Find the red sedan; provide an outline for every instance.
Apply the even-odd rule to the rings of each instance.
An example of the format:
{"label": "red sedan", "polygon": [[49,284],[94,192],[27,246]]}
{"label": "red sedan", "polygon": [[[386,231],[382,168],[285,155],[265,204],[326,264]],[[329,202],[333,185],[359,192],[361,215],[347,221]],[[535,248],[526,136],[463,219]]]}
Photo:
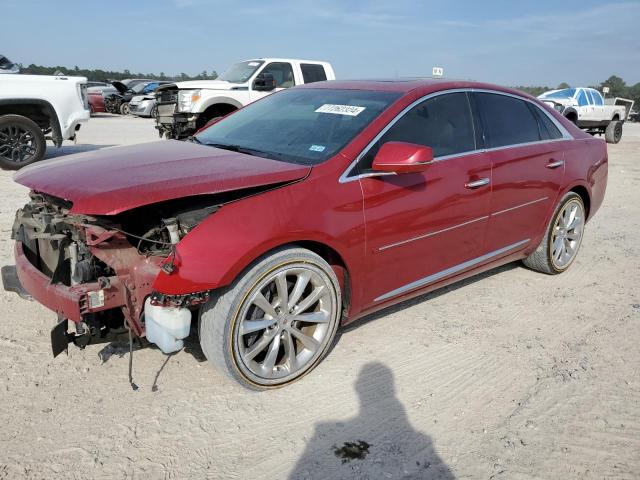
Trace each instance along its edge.
{"label": "red sedan", "polygon": [[[586,134],[546,105],[523,93],[491,85],[467,82],[417,80],[328,82],[285,90],[245,107],[199,133],[189,142],[168,141],[90,152],[26,168],[17,174],[16,181],[33,189],[31,202],[18,212],[13,230],[18,286],[64,319],[52,334],[55,354],[70,340],[81,345],[109,337],[125,327],[169,352],[178,350],[196,321],[203,352],[217,368],[253,389],[277,387],[299,379],[317,365],[330,348],[339,327],[376,310],[509,262],[523,260],[525,266],[547,274],[562,274],[576,258],[587,222],[602,204],[607,180],[606,142]],[[77,325],[75,333],[66,333],[67,318]]]}
{"label": "red sedan", "polygon": [[91,114],[99,113],[101,112],[105,112],[105,106],[104,99],[103,95],[101,91],[95,92],[88,92],[88,101],[90,109]]}

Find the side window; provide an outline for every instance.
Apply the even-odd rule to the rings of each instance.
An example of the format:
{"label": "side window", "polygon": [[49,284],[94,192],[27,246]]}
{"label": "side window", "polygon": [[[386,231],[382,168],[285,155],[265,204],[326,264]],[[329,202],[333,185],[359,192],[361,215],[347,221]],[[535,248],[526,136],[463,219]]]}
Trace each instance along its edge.
{"label": "side window", "polygon": [[262,71],[262,73],[267,73],[272,74],[276,82],[276,88],[286,88],[293,87],[295,84],[293,70],[291,64],[282,62],[275,62],[267,65]]}
{"label": "side window", "polygon": [[604,105],[604,103],[603,99],[601,95],[598,91],[594,90],[592,91],[591,91],[594,101],[595,105],[599,105],[600,106]]}
{"label": "side window", "polygon": [[413,143],[432,147],[434,158],[467,152],[475,149],[474,128],[468,99],[466,93],[450,93],[436,96],[426,100],[416,106],[400,118],[378,141],[367,153],[360,164],[361,171],[370,168],[374,158],[381,146],[386,142],[395,141]]}
{"label": "side window", "polygon": [[304,84],[328,80],[323,66],[318,64],[300,64],[303,76]]}
{"label": "side window", "polygon": [[475,93],[478,105],[480,109],[483,121],[486,147],[493,148],[532,142],[541,140],[539,130],[538,121],[534,113],[527,106],[527,101],[505,95],[488,93]]}
{"label": "side window", "polygon": [[586,93],[588,98],[589,104],[594,105],[595,103],[593,98],[592,93],[590,90],[586,90]]}
{"label": "side window", "polygon": [[584,90],[581,89],[579,93],[577,99],[579,107],[580,106],[587,106],[588,104],[588,100]]}

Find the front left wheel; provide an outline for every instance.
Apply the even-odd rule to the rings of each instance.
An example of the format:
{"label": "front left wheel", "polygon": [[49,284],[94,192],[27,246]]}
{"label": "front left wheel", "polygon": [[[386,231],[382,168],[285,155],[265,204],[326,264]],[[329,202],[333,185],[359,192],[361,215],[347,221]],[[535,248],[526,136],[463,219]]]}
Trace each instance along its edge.
{"label": "front left wheel", "polygon": [[204,354],[216,368],[249,388],[264,389],[280,387],[299,379],[315,367],[330,349],[340,321],[341,311],[341,293],[337,278],[332,268],[318,255],[303,248],[285,248],[267,255],[256,261],[228,287],[217,294],[200,310],[200,341]]}

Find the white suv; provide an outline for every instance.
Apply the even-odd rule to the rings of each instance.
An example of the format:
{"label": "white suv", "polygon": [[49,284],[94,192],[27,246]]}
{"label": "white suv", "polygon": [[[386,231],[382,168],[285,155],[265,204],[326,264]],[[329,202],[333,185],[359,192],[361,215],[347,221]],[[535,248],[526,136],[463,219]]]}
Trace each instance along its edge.
{"label": "white suv", "polygon": [[56,146],[61,147],[63,140],[73,140],[82,123],[88,121],[90,114],[86,92],[86,78],[81,77],[28,75],[15,74],[11,75],[0,75],[0,167],[7,169],[17,169],[42,159],[46,149],[46,139],[51,139]]}
{"label": "white suv", "polygon": [[179,139],[186,138],[216,119],[274,92],[297,85],[327,80],[334,80],[335,76],[332,66],[327,62],[277,58],[260,58],[236,63],[216,80],[203,80],[180,82],[159,87],[157,91],[157,128],[161,136]]}

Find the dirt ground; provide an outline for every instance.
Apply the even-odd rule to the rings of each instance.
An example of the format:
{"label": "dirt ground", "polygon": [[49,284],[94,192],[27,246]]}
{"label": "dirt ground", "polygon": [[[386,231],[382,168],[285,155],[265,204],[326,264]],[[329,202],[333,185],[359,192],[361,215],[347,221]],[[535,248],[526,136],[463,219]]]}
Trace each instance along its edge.
{"label": "dirt ground", "polygon": [[[134,378],[140,389],[134,392],[127,382],[127,350],[123,345],[93,346],[51,359],[49,331],[55,322],[54,314],[36,303],[24,301],[14,294],[0,292],[0,478],[146,478],[323,479],[327,478],[416,479],[640,479],[640,124],[629,124],[619,145],[610,146],[609,184],[604,205],[587,227],[579,258],[567,273],[548,277],[513,264],[376,314],[343,332],[329,357],[310,376],[287,388],[265,393],[250,392],[223,378],[207,364],[194,338],[185,350],[168,357],[152,347],[134,353]],[[50,156],[157,139],[151,120],[101,115],[82,128],[78,144],[51,150]],[[27,190],[12,182],[12,172],[0,171],[0,264],[12,264],[10,232],[14,211],[25,202]]]}

